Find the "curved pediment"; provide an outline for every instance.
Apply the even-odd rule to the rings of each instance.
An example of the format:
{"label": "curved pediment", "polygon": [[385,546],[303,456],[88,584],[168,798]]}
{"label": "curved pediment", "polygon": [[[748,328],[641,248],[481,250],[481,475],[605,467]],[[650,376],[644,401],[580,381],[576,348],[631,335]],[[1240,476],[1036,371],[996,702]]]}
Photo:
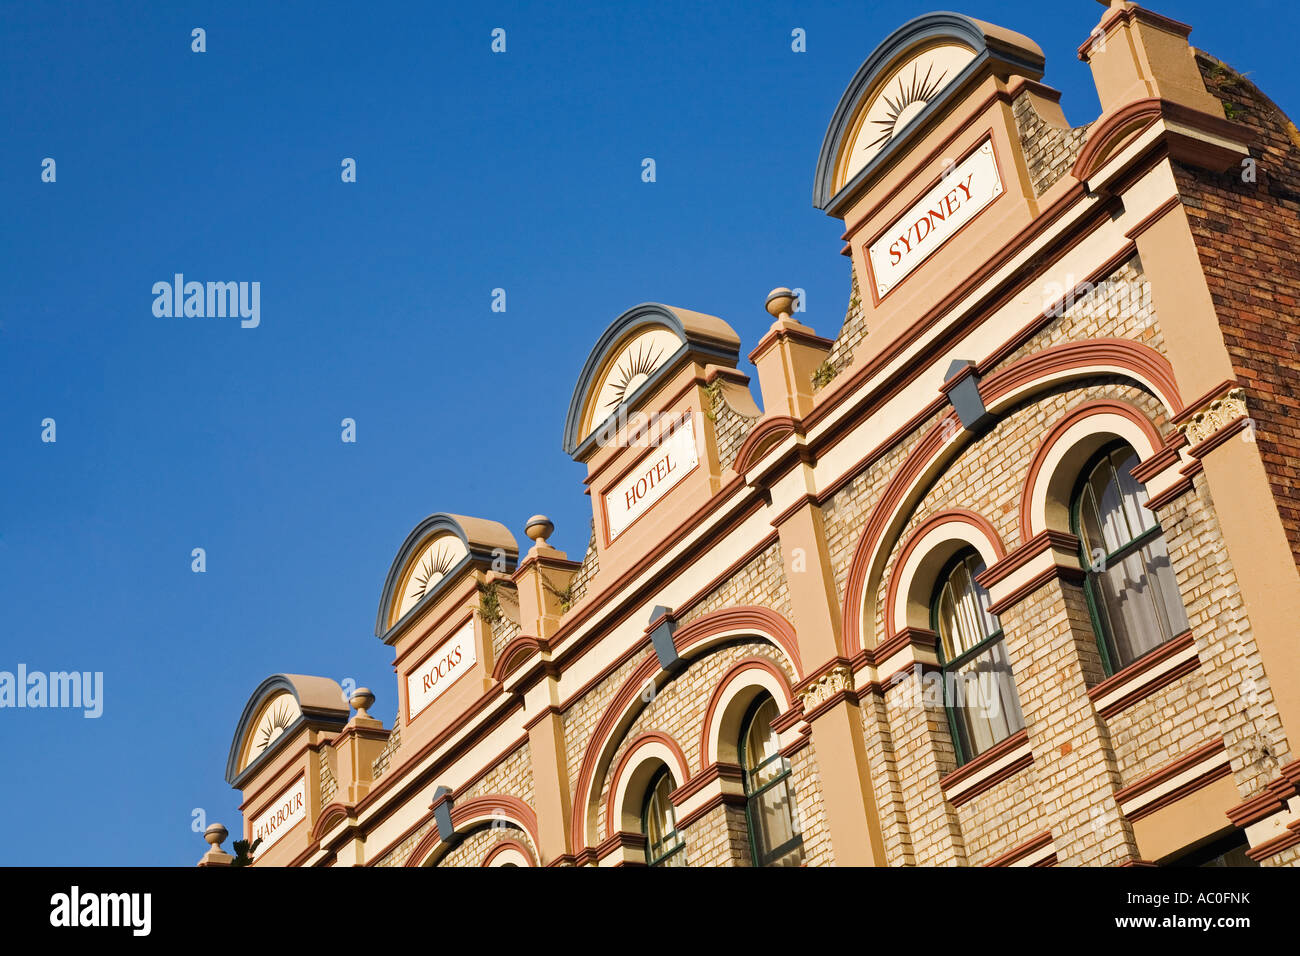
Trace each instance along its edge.
{"label": "curved pediment", "polygon": [[264,680],[250,697],[240,717],[228,757],[226,779],[233,786],[239,787],[252,769],[295,735],[304,724],[328,728],[338,728],[346,724],[351,712],[340,684],[328,678],[278,673]]}
{"label": "curved pediment", "polygon": [[444,513],[436,513],[424,519],[408,534],[392,564],[385,581],[376,623],[376,636],[390,643],[397,628],[419,608],[425,606],[473,564],[507,573],[514,570],[518,556],[518,545],[508,529],[499,522]]}
{"label": "curved pediment", "polygon": [[939,114],[943,105],[966,86],[966,82],[994,59],[1004,70],[1037,79],[1042,75],[1044,60],[1041,50],[1025,36],[959,14],[933,13],[916,18],[894,32],[866,59],[841,98],[825,137],[818,162],[814,191],[814,205],[835,215],[864,182],[924,126],[926,118]]}
{"label": "curved pediment", "polygon": [[678,366],[681,359],[693,353],[702,361],[734,367],[738,361],[739,337],[723,320],[704,314],[654,303],[643,303],[622,314],[604,331],[583,367],[570,404],[564,431],[564,450],[572,456],[580,457],[592,446],[595,434],[622,409],[631,410]]}

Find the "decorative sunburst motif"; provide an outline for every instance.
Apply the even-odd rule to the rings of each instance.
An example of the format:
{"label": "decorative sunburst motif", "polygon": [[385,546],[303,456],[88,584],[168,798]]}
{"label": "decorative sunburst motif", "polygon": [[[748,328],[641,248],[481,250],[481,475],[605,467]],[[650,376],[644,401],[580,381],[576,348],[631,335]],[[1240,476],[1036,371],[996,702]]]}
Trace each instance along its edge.
{"label": "decorative sunburst motif", "polygon": [[651,343],[637,342],[634,351],[630,347],[617,363],[610,381],[610,397],[604,407],[609,408],[616,407],[645,382],[662,361],[664,351]]}
{"label": "decorative sunburst motif", "polygon": [[429,549],[420,561],[411,579],[411,586],[408,596],[408,603],[417,602],[430,592],[454,565],[457,558],[445,541],[436,547]]}
{"label": "decorative sunburst motif", "polygon": [[888,89],[881,95],[885,111],[884,117],[870,121],[877,127],[878,136],[864,145],[863,149],[870,151],[882,147],[918,115],[941,88],[947,73],[946,69],[934,76],[934,63],[930,62],[923,77],[920,72],[920,65],[913,62],[910,78],[905,77],[905,71],[901,71],[897,78],[897,87]]}
{"label": "decorative sunburst motif", "polygon": [[590,394],[584,419],[583,436],[588,435],[634,398],[637,391],[659,369],[672,359],[684,342],[674,330],[659,325],[639,330],[611,351],[603,366],[599,383]]}
{"label": "decorative sunburst motif", "polygon": [[442,532],[424,540],[415,556],[406,567],[401,588],[396,597],[389,621],[389,626],[393,625],[432,592],[452,569],[456,567],[468,552],[465,544],[457,535]]}
{"label": "decorative sunburst motif", "polygon": [[282,699],[273,704],[259,726],[256,739],[256,749],[260,752],[265,750],[290,724],[295,716],[292,709],[286,700]]}

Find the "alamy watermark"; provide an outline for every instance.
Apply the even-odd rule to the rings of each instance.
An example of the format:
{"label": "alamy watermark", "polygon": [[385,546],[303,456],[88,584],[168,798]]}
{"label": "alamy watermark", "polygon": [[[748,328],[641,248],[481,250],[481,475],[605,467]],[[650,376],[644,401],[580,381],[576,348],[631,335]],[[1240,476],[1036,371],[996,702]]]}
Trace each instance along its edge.
{"label": "alamy watermark", "polygon": [[1131,307],[1148,316],[1152,315],[1149,284],[1143,281],[1118,278],[1105,279],[1099,282],[1083,281],[1077,282],[1073,274],[1067,274],[1064,283],[1056,281],[1046,283],[1043,288],[1043,303],[1045,314],[1052,317],[1060,317],[1077,305],[1091,309],[1099,307],[1108,300],[1127,300]]}
{"label": "alamy watermark", "polygon": [[904,705],[916,710],[934,708],[971,709],[992,719],[1002,712],[1002,699],[1001,688],[1005,680],[1003,673],[995,669],[975,669],[964,671],[927,671],[918,663],[912,669],[900,671],[891,677],[890,683],[893,687],[912,677],[916,678],[908,690],[910,697],[904,699]]}
{"label": "alamy watermark", "polygon": [[29,672],[25,664],[19,663],[15,672],[0,671],[0,708],[57,708],[82,709],[84,718],[99,718],[103,711],[103,672]]}
{"label": "alamy watermark", "polygon": [[260,281],[212,282],[185,281],[183,273],[176,273],[171,282],[159,281],[152,285],[154,317],[214,318],[239,317],[243,328],[256,328],[260,323]]}

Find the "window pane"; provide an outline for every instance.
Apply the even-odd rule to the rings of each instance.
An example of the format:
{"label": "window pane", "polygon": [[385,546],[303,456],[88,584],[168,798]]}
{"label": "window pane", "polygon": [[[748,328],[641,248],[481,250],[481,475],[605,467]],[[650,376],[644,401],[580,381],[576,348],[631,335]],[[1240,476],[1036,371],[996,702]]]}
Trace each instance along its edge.
{"label": "window pane", "polygon": [[1157,604],[1162,609],[1168,635],[1172,637],[1187,630],[1189,625],[1162,534],[1155,537],[1144,546],[1142,550],[1147,568],[1159,595]]}
{"label": "window pane", "polygon": [[777,715],[778,709],[774,698],[768,697],[766,701],[758,707],[751,719],[747,733],[745,750],[746,768],[753,772],[779,752],[776,737],[770,724]]}
{"label": "window pane", "polygon": [[776,735],[770,725],[779,710],[775,700],[769,696],[756,709],[745,729],[741,756],[745,762],[745,788],[748,798],[746,810],[753,846],[755,866],[798,865],[802,860],[802,848],[788,761],[780,755]]}
{"label": "window pane", "polygon": [[1116,475],[1122,498],[1126,521],[1134,537],[1155,527],[1157,522],[1153,513],[1143,506],[1148,499],[1145,489],[1130,473],[1132,468],[1138,465],[1139,461],[1135,453],[1126,448],[1116,452],[1113,457]]}
{"label": "window pane", "polygon": [[1087,485],[1083,489],[1079,506],[1080,516],[1080,529],[1085,555],[1085,564],[1089,567],[1096,563],[1099,557],[1108,553],[1101,529],[1101,520],[1097,512],[1091,485]]}
{"label": "window pane", "polygon": [[793,796],[787,777],[780,782],[751,799],[750,818],[759,865],[797,865],[802,859],[802,847],[798,847],[777,857],[775,851],[792,842],[799,834],[794,823],[794,809]]}
{"label": "window pane", "polygon": [[676,830],[675,813],[669,796],[676,786],[673,776],[665,770],[660,773],[650,788],[643,815],[645,835],[647,839],[646,858],[650,865],[676,866],[685,864],[685,855],[675,852],[684,846],[684,838]]}
{"label": "window pane", "polygon": [[1120,560],[1114,561],[1104,570],[1093,576],[1107,609],[1112,639],[1119,667],[1126,666],[1186,628],[1186,620],[1163,541],[1157,539]]}
{"label": "window pane", "polygon": [[946,699],[963,741],[966,759],[970,759],[1022,729],[1024,724],[1012,671],[1003,642],[998,640],[983,652],[959,667],[945,672]]}
{"label": "window pane", "polygon": [[963,561],[954,570],[951,578],[952,590],[957,599],[959,647],[956,649],[959,654],[969,650],[981,642],[984,636],[980,624],[980,611],[977,605],[969,570]]}
{"label": "window pane", "polygon": [[953,660],[972,649],[1001,628],[996,619],[987,612],[988,602],[987,592],[973,580],[985,567],[978,555],[971,555],[958,562],[949,573],[939,592],[935,614],[936,624],[945,660]]}
{"label": "window pane", "polygon": [[[989,612],[990,599],[987,590],[976,582],[975,586],[980,615],[982,637],[986,638],[1000,631],[1002,627],[996,617]],[[986,569],[983,560],[976,556],[972,556],[968,561],[972,577],[976,577]]]}
{"label": "window pane", "polygon": [[950,587],[945,585],[941,591],[938,604],[937,617],[938,632],[941,639],[944,659],[949,660],[953,659],[959,655],[957,638],[955,634],[955,605]]}
{"label": "window pane", "polygon": [[[1139,461],[1132,448],[1124,444],[1109,452],[1089,474],[1076,504],[1084,563],[1087,568],[1097,628],[1108,646],[1111,668],[1119,670],[1187,628],[1187,619],[1156,516],[1144,506],[1148,498],[1144,486],[1130,474]],[[1130,549],[1134,541],[1146,535],[1141,548]]]}
{"label": "window pane", "polygon": [[1124,513],[1119,486],[1115,479],[1113,467],[1108,456],[1095,468],[1089,482],[1101,527],[1101,544],[1107,554],[1117,551],[1136,535],[1130,534]]}

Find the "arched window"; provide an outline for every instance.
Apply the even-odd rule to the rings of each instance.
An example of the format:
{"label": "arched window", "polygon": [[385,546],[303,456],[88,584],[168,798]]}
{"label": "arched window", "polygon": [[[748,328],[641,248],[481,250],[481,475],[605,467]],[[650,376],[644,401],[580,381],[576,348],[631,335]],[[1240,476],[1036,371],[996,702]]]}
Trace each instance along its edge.
{"label": "arched window", "polygon": [[666,766],[656,774],[649,785],[642,813],[642,828],[647,840],[646,861],[648,866],[685,866],[684,839],[676,828],[675,813],[669,796],[677,786]]}
{"label": "arched window", "polygon": [[952,732],[958,765],[966,762],[1025,727],[1012,671],[1006,652],[1000,621],[989,612],[989,594],[975,579],[986,567],[976,550],[967,548],[954,557],[941,572],[932,601],[932,625],[938,636],[944,703]]}
{"label": "arched window", "polygon": [[1088,601],[1107,670],[1114,674],[1189,627],[1160,527],[1153,513],[1143,506],[1148,498],[1144,487],[1129,473],[1139,460],[1131,446],[1119,442],[1101,451],[1084,469],[1074,497],[1072,511],[1074,532],[1080,537]]}
{"label": "arched window", "polygon": [[747,819],[754,866],[798,866],[803,860],[802,837],[798,820],[789,762],[780,754],[777,737],[771,725],[780,712],[775,700],[770,694],[763,694],[752,705],[742,724],[740,747],[745,790]]}

